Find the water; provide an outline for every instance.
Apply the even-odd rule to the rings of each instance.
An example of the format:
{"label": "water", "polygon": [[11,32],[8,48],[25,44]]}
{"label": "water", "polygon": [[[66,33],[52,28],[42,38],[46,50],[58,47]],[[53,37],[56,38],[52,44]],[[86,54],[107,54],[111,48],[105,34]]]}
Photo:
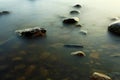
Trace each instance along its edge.
{"label": "water", "polygon": [[[106,73],[116,80],[119,80],[120,78],[119,76],[115,76],[116,73],[120,75],[120,58],[119,54],[120,50],[120,38],[116,36],[110,34],[107,30],[108,24],[113,22],[109,20],[114,17],[120,17],[120,9],[119,11],[120,6],[118,0],[105,0],[107,1],[101,0],[64,0],[9,0],[0,0],[0,10],[7,10],[11,12],[9,15],[0,16],[0,30],[1,28],[0,35],[0,80],[89,80],[89,76],[95,71]],[[32,27],[37,26],[47,29],[47,35],[45,38],[29,39],[24,39],[17,36],[14,32],[15,30]],[[62,24],[63,17],[72,17],[76,16],[80,18],[80,23],[83,27],[79,28],[72,25],[70,26]],[[81,57],[71,56],[70,53],[78,50],[82,50],[86,53],[86,57]],[[84,46],[84,48],[68,48],[64,47],[64,44],[79,44]],[[79,10],[81,14],[77,15],[71,15],[68,13],[72,10]],[[76,3],[80,3],[82,6],[81,10],[71,7],[76,4]],[[87,30],[88,34],[86,35],[80,34],[80,29]],[[118,55],[118,58],[113,56]]]}

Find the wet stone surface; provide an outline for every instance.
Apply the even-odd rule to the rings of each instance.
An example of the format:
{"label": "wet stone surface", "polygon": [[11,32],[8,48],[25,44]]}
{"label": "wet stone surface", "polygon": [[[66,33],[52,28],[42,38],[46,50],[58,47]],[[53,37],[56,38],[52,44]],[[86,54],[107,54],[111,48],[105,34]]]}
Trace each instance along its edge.
{"label": "wet stone surface", "polygon": [[63,20],[63,23],[66,24],[74,24],[79,22],[79,18],[77,17],[70,17],[72,18],[67,18]]}
{"label": "wet stone surface", "polygon": [[108,27],[108,31],[116,35],[120,36],[120,21],[118,21],[111,23]]}
{"label": "wet stone surface", "polygon": [[80,12],[76,10],[72,10],[74,11],[70,11],[70,14],[75,15],[79,14]]}
{"label": "wet stone surface", "polygon": [[72,7],[79,8],[83,7],[79,4],[77,4]]}

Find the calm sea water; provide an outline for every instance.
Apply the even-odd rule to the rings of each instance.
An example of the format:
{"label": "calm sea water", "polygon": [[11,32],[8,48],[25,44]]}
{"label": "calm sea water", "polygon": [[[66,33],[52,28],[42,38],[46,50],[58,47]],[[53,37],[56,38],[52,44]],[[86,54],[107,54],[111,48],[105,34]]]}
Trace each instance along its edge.
{"label": "calm sea water", "polygon": [[[116,0],[0,0],[0,11],[6,10],[10,11],[10,14],[0,16],[0,72],[0,80],[89,80],[90,75],[95,71],[102,72],[109,75],[115,80],[120,80],[120,44],[120,37],[115,36],[108,33],[107,28],[110,22],[113,22],[109,20],[114,17],[120,17],[120,4],[119,6],[120,1]],[[32,27],[36,26],[46,28],[47,32],[46,37],[42,38],[30,39],[26,39],[18,37],[14,32],[15,30]],[[73,17],[76,16],[80,18],[79,24],[83,26],[80,28],[73,25],[63,25],[62,23],[63,17]],[[70,55],[73,51],[78,51],[80,50],[86,53],[86,57],[79,57]],[[84,48],[70,48],[64,47],[64,44],[79,44],[84,46]],[[80,15],[72,15],[68,13],[72,10],[76,10],[80,11]],[[78,9],[72,7],[77,3],[82,4],[82,8]],[[85,30],[89,33],[86,35],[80,34],[80,30]]]}

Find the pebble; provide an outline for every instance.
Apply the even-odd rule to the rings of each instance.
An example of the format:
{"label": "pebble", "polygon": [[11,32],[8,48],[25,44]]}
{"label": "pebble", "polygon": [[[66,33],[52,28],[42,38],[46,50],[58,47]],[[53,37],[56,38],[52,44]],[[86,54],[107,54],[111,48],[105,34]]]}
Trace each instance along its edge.
{"label": "pebble", "polygon": [[80,57],[85,56],[87,55],[82,51],[74,51],[76,52],[72,52],[71,55],[72,55],[82,56]]}

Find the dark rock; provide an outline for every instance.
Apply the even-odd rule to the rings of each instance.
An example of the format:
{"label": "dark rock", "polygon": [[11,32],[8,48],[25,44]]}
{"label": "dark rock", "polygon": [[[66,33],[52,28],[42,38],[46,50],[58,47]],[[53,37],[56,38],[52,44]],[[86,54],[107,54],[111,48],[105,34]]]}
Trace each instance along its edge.
{"label": "dark rock", "polygon": [[2,11],[3,14],[9,14],[11,12],[7,11]]}
{"label": "dark rock", "polygon": [[83,46],[82,45],[74,44],[68,44],[64,45],[64,47],[73,48],[83,48]]}
{"label": "dark rock", "polygon": [[20,36],[25,37],[31,38],[35,37],[44,36],[46,35],[46,30],[43,28],[36,27],[34,28],[29,28],[21,30],[16,30],[15,32],[19,34]]}
{"label": "dark rock", "polygon": [[73,10],[74,11],[70,11],[70,14],[79,14],[79,11]]}
{"label": "dark rock", "polygon": [[94,72],[92,75],[90,80],[112,80],[110,77],[102,73]]}
{"label": "dark rock", "polygon": [[120,20],[119,19],[119,17],[114,17],[109,20],[114,21]]}
{"label": "dark rock", "polygon": [[75,8],[79,8],[83,7],[79,4],[74,5]]}
{"label": "dark rock", "polygon": [[3,13],[1,12],[0,12],[1,15]]}
{"label": "dark rock", "polygon": [[82,51],[74,51],[76,52],[72,52],[71,55],[80,56],[82,57],[85,56],[87,55]]}
{"label": "dark rock", "polygon": [[7,11],[1,11],[0,14],[1,15],[9,14],[11,12]]}
{"label": "dark rock", "polygon": [[118,21],[111,23],[108,27],[108,31],[116,35],[119,35],[120,37],[120,21]]}
{"label": "dark rock", "polygon": [[71,18],[67,18],[63,20],[63,23],[68,24],[74,24],[78,22],[79,22],[79,18],[77,17],[73,17]]}

